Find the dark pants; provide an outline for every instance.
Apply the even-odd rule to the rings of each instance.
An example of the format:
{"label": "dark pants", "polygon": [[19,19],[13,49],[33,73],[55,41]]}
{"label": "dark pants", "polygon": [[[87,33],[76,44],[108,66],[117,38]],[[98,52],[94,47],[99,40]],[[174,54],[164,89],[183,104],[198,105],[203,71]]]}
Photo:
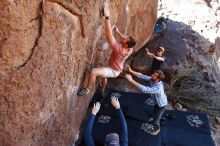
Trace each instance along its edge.
{"label": "dark pants", "polygon": [[165,107],[167,106],[159,107],[159,106],[155,104],[154,107],[153,120],[152,124],[153,124],[155,130],[161,129],[160,128],[160,119],[161,119],[163,114],[165,110]]}

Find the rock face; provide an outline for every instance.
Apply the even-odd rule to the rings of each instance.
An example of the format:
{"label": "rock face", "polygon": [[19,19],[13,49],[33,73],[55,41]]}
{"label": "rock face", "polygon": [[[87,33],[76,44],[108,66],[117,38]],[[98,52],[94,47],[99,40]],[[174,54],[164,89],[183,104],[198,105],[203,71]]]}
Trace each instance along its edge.
{"label": "rock face", "polygon": [[[149,48],[153,53],[158,46],[163,46],[166,50],[165,54],[166,62],[164,66],[164,70],[168,79],[166,80],[171,85],[167,91],[170,99],[177,101],[187,107],[195,110],[207,112],[216,115],[220,115],[220,65],[219,67],[220,49],[219,45],[220,37],[220,3],[217,1],[212,1],[194,0],[190,1],[178,0],[171,1],[167,0],[162,0],[162,3],[159,3],[159,7],[158,16],[163,16],[168,18],[166,26],[167,27],[162,33],[154,34],[152,38],[145,47]],[[146,57],[144,50],[143,48],[134,56],[135,64],[139,66],[149,66],[151,62]]]}
{"label": "rock face", "polygon": [[[84,79],[84,73],[88,68],[97,67],[101,63],[105,65],[111,52],[109,48],[105,50],[102,47],[106,40],[103,25],[103,21],[100,17],[103,1],[51,0],[19,1],[5,0],[0,2],[0,6],[1,10],[0,15],[0,110],[0,145],[68,145],[73,142],[77,136],[78,130],[87,108],[90,97],[82,98],[75,96]],[[144,5],[142,0],[131,1],[125,0],[119,1],[110,1],[111,23],[117,25],[122,32],[129,34],[135,37],[138,41],[135,50],[139,48],[149,40],[157,17],[157,0],[146,0]]]}

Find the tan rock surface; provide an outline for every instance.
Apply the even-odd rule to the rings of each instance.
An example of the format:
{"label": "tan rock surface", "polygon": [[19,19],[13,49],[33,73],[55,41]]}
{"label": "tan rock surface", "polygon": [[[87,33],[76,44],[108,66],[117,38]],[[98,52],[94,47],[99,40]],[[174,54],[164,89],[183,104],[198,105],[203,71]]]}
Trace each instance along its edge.
{"label": "tan rock surface", "polygon": [[[85,1],[73,0],[75,1],[52,0],[20,1],[6,0],[0,2],[0,70],[0,141],[1,145],[23,146],[26,145],[68,145],[74,140],[91,97],[77,97],[76,94],[84,78],[83,74],[87,68],[95,67],[99,66],[99,63],[106,64],[108,56],[112,50],[108,49],[103,51],[102,46],[106,41],[102,21],[96,24],[99,17],[103,1]],[[127,0],[117,1],[112,0],[110,4],[112,24],[116,24],[119,28],[123,32],[133,35],[137,40],[136,50],[149,40],[151,34],[156,20],[157,10],[157,1],[148,0],[143,4],[143,0],[129,1],[127,5],[128,9],[128,13],[125,11]]]}

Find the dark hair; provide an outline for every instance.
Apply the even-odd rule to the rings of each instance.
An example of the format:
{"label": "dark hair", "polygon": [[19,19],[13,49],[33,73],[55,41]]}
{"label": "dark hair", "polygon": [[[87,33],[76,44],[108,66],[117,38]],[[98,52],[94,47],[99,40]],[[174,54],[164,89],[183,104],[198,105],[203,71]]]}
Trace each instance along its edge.
{"label": "dark hair", "polygon": [[161,70],[157,70],[153,72],[160,74],[159,75],[158,78],[160,79],[158,80],[163,80],[165,77],[162,71]]}
{"label": "dark hair", "polygon": [[128,48],[133,48],[131,47],[135,46],[136,42],[134,38],[130,36],[129,37],[129,41],[127,42]]}

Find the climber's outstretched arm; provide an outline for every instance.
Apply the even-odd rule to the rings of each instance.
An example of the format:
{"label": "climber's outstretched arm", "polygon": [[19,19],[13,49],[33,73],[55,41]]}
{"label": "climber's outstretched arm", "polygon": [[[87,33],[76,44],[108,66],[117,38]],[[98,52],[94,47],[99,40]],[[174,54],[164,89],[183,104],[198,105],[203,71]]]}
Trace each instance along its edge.
{"label": "climber's outstretched arm", "polygon": [[113,46],[116,42],[116,40],[114,36],[113,37],[113,33],[111,28],[110,19],[110,14],[109,9],[106,5],[104,8],[105,22],[105,26],[106,36],[109,43],[112,49]]}
{"label": "climber's outstretched arm", "polygon": [[154,54],[150,52],[149,51],[146,47],[145,49],[146,51],[148,56],[152,58],[154,58],[158,60],[159,61],[164,61],[165,59],[163,57],[157,56]]}

